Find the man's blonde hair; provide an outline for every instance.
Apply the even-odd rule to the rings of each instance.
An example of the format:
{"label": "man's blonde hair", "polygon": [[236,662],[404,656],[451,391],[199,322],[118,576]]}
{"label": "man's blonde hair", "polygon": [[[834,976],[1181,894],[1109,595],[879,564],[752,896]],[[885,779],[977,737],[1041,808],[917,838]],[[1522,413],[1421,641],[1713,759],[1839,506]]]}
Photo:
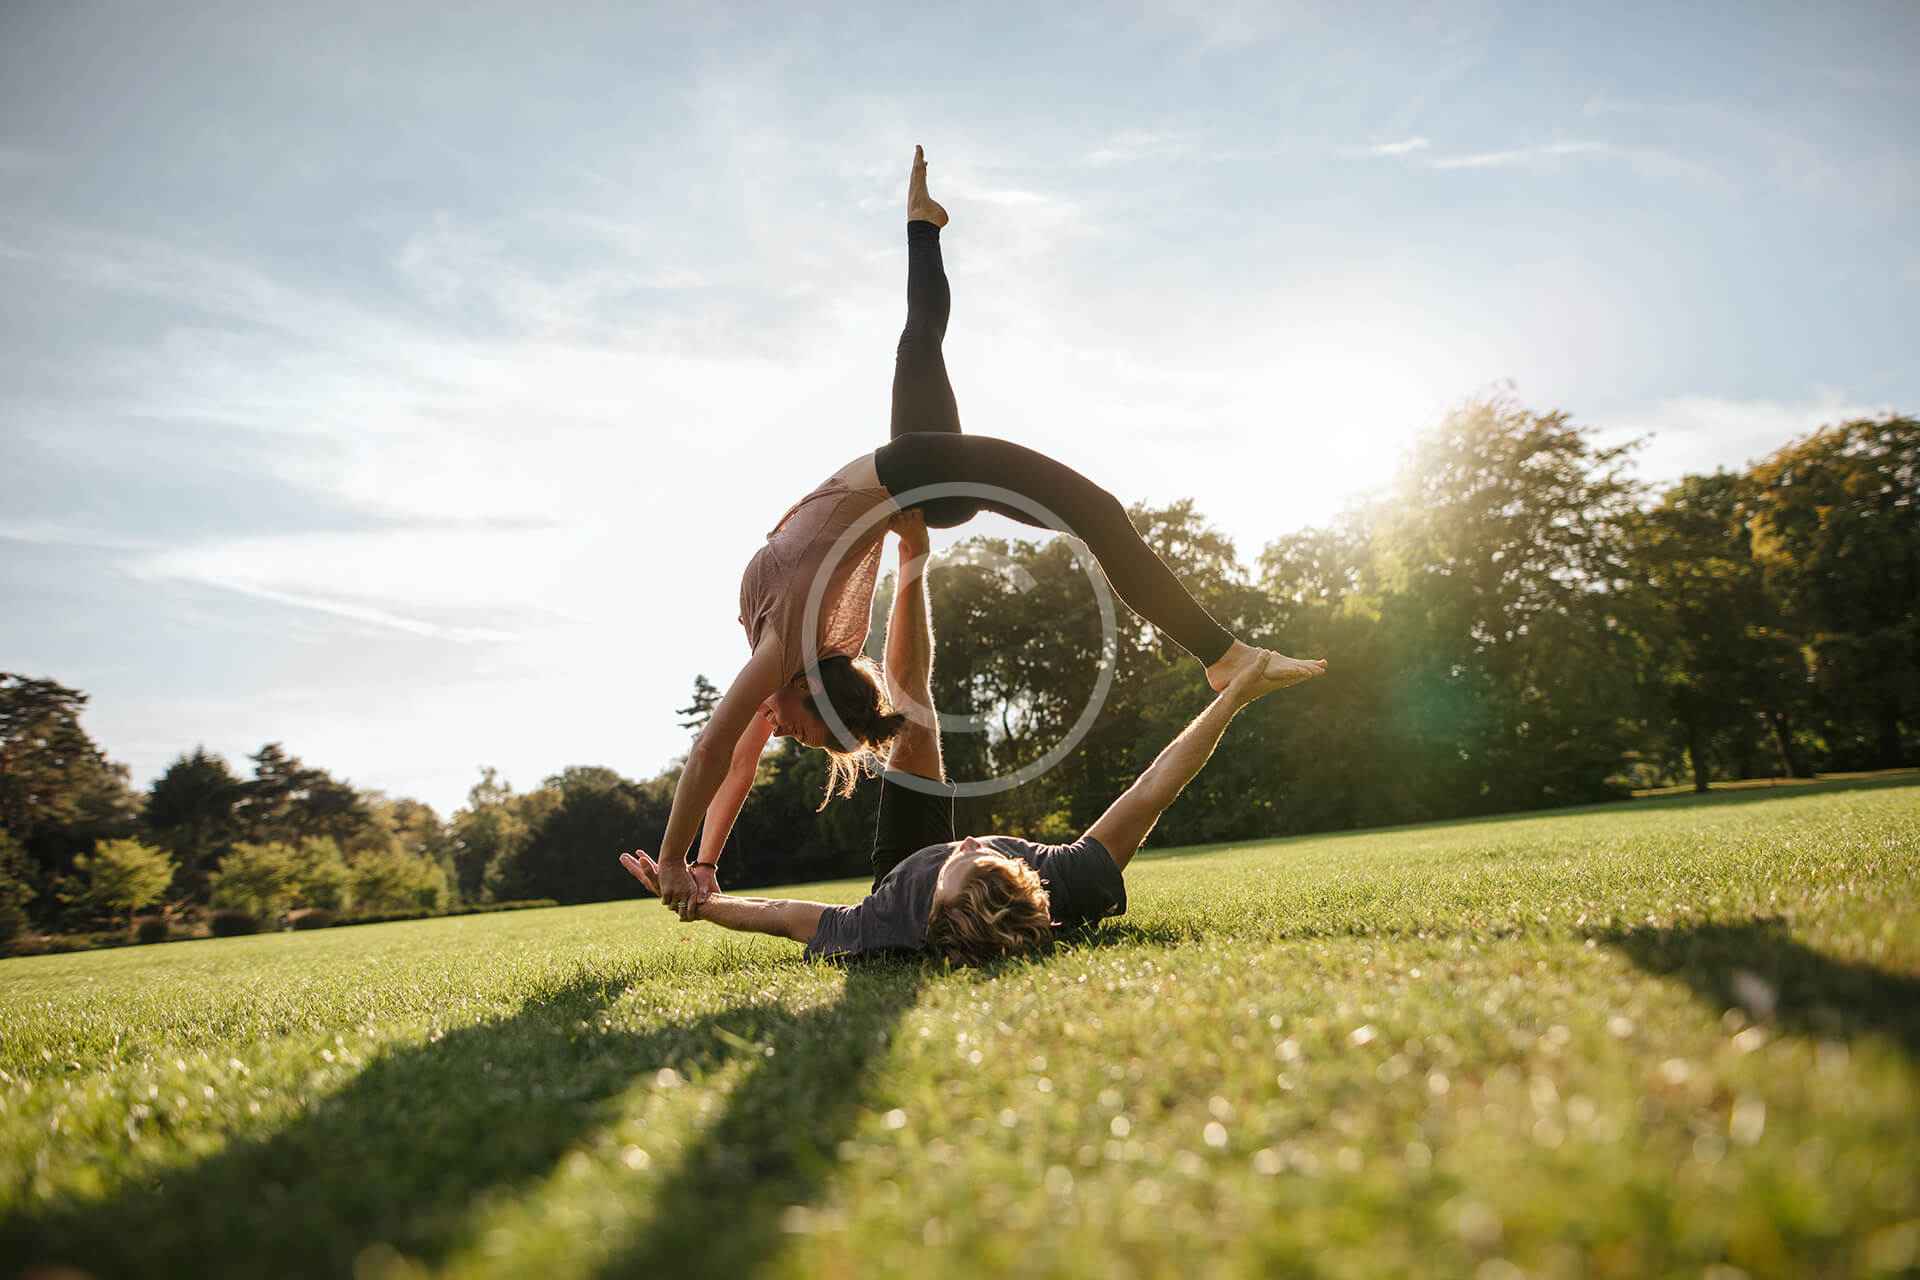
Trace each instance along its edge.
{"label": "man's blonde hair", "polygon": [[1019,859],[1002,859],[979,866],[953,902],[936,907],[929,919],[927,945],[955,965],[976,965],[1027,950],[1044,949],[1053,937],[1048,894],[1034,868]]}

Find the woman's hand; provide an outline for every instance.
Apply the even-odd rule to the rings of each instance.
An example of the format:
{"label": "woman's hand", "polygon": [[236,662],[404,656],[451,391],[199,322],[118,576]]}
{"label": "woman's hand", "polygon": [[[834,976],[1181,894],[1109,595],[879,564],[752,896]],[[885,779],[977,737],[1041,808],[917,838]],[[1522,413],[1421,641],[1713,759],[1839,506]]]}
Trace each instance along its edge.
{"label": "woman's hand", "polygon": [[657,864],[658,890],[665,906],[673,910],[684,920],[694,919],[698,905],[695,900],[698,888],[686,862],[682,860],[670,860]]}
{"label": "woman's hand", "polygon": [[712,864],[704,863],[688,864],[696,887],[693,896],[693,903],[696,908],[704,905],[708,898],[718,891],[717,870]]}
{"label": "woman's hand", "polygon": [[[678,906],[667,897],[673,878],[669,871],[677,865],[681,878],[692,884],[700,868],[691,873],[685,863],[669,863],[665,869],[643,850],[637,850],[619,856],[622,866],[648,890],[661,896],[664,904],[676,910],[683,921],[698,919],[700,906],[713,891],[689,896]],[[711,868],[705,868],[708,878],[712,875]]]}
{"label": "woman's hand", "polygon": [[909,558],[916,558],[928,554],[930,547],[930,538],[922,512],[915,508],[897,513],[889,522],[889,527],[901,540]]}

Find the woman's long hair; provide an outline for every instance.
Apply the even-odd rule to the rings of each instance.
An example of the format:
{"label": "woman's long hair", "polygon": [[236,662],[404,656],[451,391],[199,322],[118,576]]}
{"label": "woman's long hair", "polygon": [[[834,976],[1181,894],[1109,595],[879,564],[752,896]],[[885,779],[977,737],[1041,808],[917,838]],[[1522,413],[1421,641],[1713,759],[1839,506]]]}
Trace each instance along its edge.
{"label": "woman's long hair", "polygon": [[[864,654],[852,657],[836,655],[820,659],[817,667],[820,686],[839,724],[829,720],[810,682],[805,705],[828,726],[829,744],[824,748],[830,760],[827,787],[819,809],[823,810],[835,795],[850,796],[860,774],[877,766],[879,757],[904,727],[907,717],[895,711],[884,687],[884,677],[878,664]],[[841,734],[842,729],[854,739],[848,742]]]}

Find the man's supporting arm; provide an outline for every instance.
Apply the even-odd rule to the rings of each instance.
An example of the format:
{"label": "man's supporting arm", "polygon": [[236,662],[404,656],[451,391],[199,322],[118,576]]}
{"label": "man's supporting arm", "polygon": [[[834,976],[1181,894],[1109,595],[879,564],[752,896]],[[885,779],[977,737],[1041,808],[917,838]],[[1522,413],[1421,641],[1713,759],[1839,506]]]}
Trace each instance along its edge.
{"label": "man's supporting arm", "polygon": [[698,909],[699,919],[736,931],[761,933],[790,939],[803,944],[810,942],[816,933],[822,914],[828,909],[826,904],[808,901],[755,898],[714,893]]}
{"label": "man's supporting arm", "polygon": [[[752,932],[787,938],[804,944],[812,940],[827,904],[801,900],[766,899],[714,893],[697,908],[697,917],[735,931]],[[644,851],[620,854],[620,863],[648,890],[659,893],[659,872],[655,860]]]}

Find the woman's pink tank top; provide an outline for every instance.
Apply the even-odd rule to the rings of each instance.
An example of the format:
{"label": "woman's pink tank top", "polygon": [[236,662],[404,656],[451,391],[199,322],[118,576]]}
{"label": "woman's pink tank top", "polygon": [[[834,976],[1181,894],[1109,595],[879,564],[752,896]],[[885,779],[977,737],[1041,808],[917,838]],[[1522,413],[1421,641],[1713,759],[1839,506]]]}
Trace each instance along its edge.
{"label": "woman's pink tank top", "polygon": [[[791,677],[802,672],[811,656],[857,655],[865,646],[881,553],[891,511],[875,515],[876,508],[892,506],[891,496],[883,487],[857,488],[835,475],[794,504],[767,535],[767,542],[751,559],[742,577],[739,615],[751,647],[757,648],[769,628],[780,640],[783,670]],[[803,630],[809,594],[817,588],[820,597],[816,641],[812,655]],[[855,526],[861,527],[835,565],[826,564],[837,543]]]}

